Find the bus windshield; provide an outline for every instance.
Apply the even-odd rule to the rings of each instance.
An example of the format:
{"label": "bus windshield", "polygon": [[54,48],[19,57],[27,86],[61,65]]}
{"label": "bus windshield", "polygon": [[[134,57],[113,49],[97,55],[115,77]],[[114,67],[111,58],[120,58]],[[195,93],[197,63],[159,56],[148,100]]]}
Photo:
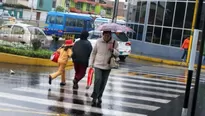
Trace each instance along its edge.
{"label": "bus windshield", "polygon": [[48,15],[46,21],[47,24],[50,24],[48,23],[52,24],[56,24],[63,25],[63,17],[61,16],[54,16]]}

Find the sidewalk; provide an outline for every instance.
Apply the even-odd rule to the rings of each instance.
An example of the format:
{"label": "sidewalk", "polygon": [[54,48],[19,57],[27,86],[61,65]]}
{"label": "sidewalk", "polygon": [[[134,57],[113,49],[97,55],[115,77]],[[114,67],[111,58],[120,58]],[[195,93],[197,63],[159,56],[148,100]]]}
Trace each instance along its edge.
{"label": "sidewalk", "polygon": [[[154,62],[159,63],[170,65],[176,66],[187,67],[188,67],[188,64],[185,62],[180,61],[176,59],[174,60],[162,58],[158,58],[156,57],[143,55],[135,54],[130,54],[129,57],[132,58],[142,60]],[[205,67],[203,64],[202,69],[205,69]],[[195,63],[195,68],[197,66]]]}

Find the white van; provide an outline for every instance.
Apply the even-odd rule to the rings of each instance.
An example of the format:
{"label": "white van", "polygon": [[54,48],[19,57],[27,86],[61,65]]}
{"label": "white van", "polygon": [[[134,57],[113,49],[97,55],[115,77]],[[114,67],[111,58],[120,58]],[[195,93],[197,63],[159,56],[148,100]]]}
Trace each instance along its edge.
{"label": "white van", "polygon": [[[112,19],[106,18],[96,18],[94,22],[95,28],[96,28],[100,25],[104,24],[105,23],[111,23],[112,21]],[[126,25],[126,21],[122,20],[117,20],[117,22],[115,23],[122,25]]]}
{"label": "white van", "polygon": [[[119,33],[117,34],[113,32],[112,33],[112,38],[116,40],[117,41],[119,46],[118,47],[119,53],[120,51],[119,59],[122,61],[124,61],[126,58],[131,52],[131,43],[125,33],[121,32],[123,33]],[[94,31],[89,31],[89,35],[88,39],[91,43],[93,47],[94,47],[94,46],[96,43],[97,39],[102,37],[102,31],[92,30]],[[80,38],[79,38],[74,41],[76,41],[80,40]]]}

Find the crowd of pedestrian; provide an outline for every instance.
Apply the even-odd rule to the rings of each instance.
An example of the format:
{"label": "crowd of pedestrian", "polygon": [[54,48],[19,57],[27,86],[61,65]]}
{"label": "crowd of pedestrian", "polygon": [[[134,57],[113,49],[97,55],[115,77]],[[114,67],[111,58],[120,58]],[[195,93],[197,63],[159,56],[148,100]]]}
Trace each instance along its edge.
{"label": "crowd of pedestrian", "polygon": [[73,81],[73,89],[80,89],[78,85],[81,79],[85,77],[86,72],[87,68],[93,68],[94,70],[94,85],[93,92],[91,96],[93,98],[92,102],[92,106],[100,106],[102,102],[102,98],[104,90],[106,86],[109,75],[112,68],[110,59],[119,55],[118,49],[118,43],[113,39],[112,38],[111,34],[111,30],[105,30],[104,32],[103,30],[103,34],[102,38],[97,39],[97,41],[93,49],[91,44],[88,40],[89,33],[87,31],[83,31],[80,36],[80,40],[76,42],[75,41],[74,45],[72,40],[66,40],[64,45],[62,45],[56,52],[60,53],[58,60],[58,64],[59,66],[58,71],[49,75],[49,84],[52,84],[52,80],[61,75],[61,81],[60,86],[66,86],[65,71],[66,64],[69,58],[72,58],[73,64],[74,62],[75,75]]}

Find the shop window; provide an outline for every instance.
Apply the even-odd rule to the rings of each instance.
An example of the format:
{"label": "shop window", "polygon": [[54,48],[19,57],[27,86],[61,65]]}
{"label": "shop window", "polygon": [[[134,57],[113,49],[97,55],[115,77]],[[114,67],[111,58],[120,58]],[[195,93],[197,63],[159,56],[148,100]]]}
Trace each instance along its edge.
{"label": "shop window", "polygon": [[165,2],[161,1],[163,2],[158,2],[157,8],[157,12],[156,16],[155,25],[162,25],[163,18],[164,14],[165,4]]}
{"label": "shop window", "polygon": [[149,18],[148,23],[153,25],[155,20],[155,16],[156,12],[157,2],[151,2],[149,14]]}
{"label": "shop window", "polygon": [[178,2],[176,8],[175,14],[174,27],[178,27],[183,28],[184,21],[184,17],[185,13],[186,3],[184,2]]}
{"label": "shop window", "polygon": [[194,9],[195,5],[194,3],[188,3],[187,11],[186,16],[185,24],[185,28],[191,28],[192,24],[193,17],[194,13]]}
{"label": "shop window", "polygon": [[152,40],[153,27],[152,26],[148,26],[147,30],[146,39],[145,41],[147,42],[151,42]]}
{"label": "shop window", "polygon": [[177,29],[173,29],[172,35],[171,46],[180,47],[181,40],[182,36],[182,30]]}
{"label": "shop window", "polygon": [[82,3],[78,3],[80,2],[76,3],[76,7],[75,5],[76,9],[81,10],[82,6]]}
{"label": "shop window", "polygon": [[163,45],[169,45],[170,43],[170,39],[171,29],[169,28],[163,28],[162,34],[161,43]]}
{"label": "shop window", "polygon": [[152,41],[152,43],[160,44],[158,43],[160,43],[161,33],[162,28],[160,27],[155,27],[154,30]]}
{"label": "shop window", "polygon": [[43,6],[43,1],[45,0],[39,0],[39,7],[42,8]]}
{"label": "shop window", "polygon": [[[172,26],[173,19],[174,15],[175,3],[176,2],[167,2],[165,13],[164,24],[164,26]],[[176,14],[175,15],[176,17]]]}

